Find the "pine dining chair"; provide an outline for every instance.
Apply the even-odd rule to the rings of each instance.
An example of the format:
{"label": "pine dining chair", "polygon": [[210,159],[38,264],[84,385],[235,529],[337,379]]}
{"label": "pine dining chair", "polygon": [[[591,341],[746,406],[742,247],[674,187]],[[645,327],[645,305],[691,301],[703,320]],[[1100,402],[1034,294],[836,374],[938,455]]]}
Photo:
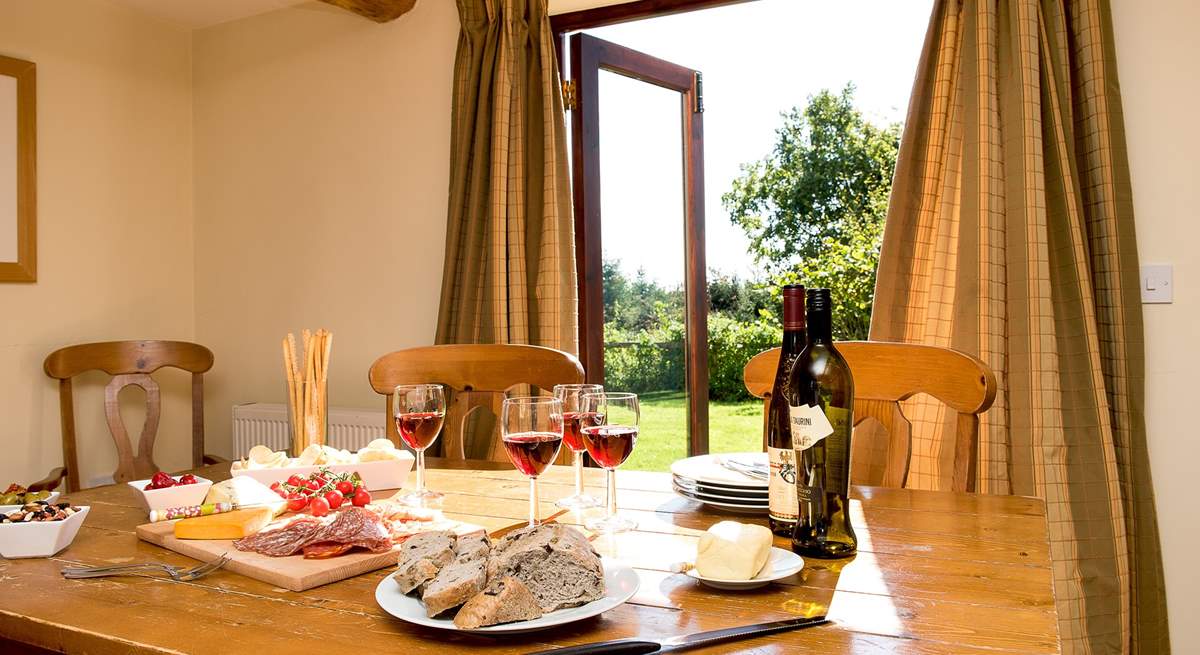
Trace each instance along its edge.
{"label": "pine dining chair", "polygon": [[556,384],[583,383],[584,370],[575,355],[549,348],[525,345],[438,345],[405,349],[381,356],[370,367],[367,378],[375,392],[386,397],[387,435],[395,444],[402,445],[393,419],[394,386],[405,384],[440,383],[449,388],[445,426],[440,441],[440,455],[453,459],[480,459],[508,462],[501,442],[496,436],[499,423],[497,419],[489,439],[470,439],[467,434],[488,433],[483,429],[471,429],[472,421],[482,421],[481,410],[486,407],[498,420],[505,391],[519,385],[532,385],[548,393]]}
{"label": "pine dining chair", "polygon": [[[930,346],[896,343],[848,341],[834,344],[850,365],[855,384],[854,431],[851,459],[851,477],[855,484],[902,487],[906,485],[911,449],[911,423],[903,412],[900,402],[921,393],[930,395],[956,414],[952,490],[973,491],[975,487],[979,416],[993,405],[997,388],[996,378],[990,367],[974,356],[955,350]],[[744,368],[744,384],[751,394],[764,400],[764,413],[768,407],[780,350],[776,348],[755,355]],[[876,420],[883,431],[868,429],[863,423],[869,419]]]}
{"label": "pine dining chair", "polygon": [[[118,452],[118,466],[113,476],[116,483],[151,477],[159,468],[152,458],[161,412],[160,389],[151,374],[163,367],[177,368],[191,373],[192,427],[192,467],[226,461],[204,453],[203,374],[212,368],[214,360],[212,352],[203,346],[190,342],[145,340],[91,343],[68,346],[52,352],[44,361],[44,372],[59,382],[64,468],[51,473],[66,478],[68,491],[80,490],[72,378],[88,371],[99,370],[113,376],[105,388],[105,413],[108,426]],[[131,385],[141,387],[146,393],[146,416],[135,454],[125,425],[120,414],[118,396],[124,388]]]}

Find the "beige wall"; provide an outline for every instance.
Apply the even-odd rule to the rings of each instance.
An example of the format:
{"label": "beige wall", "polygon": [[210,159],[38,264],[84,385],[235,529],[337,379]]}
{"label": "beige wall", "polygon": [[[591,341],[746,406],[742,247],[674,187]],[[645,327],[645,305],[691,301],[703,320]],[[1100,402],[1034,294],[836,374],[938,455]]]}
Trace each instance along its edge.
{"label": "beige wall", "polygon": [[1190,652],[1200,640],[1200,625],[1191,618],[1200,614],[1200,567],[1195,556],[1200,543],[1200,529],[1195,510],[1197,464],[1200,460],[1200,437],[1195,426],[1196,374],[1200,367],[1200,260],[1196,253],[1200,235],[1200,140],[1196,126],[1196,108],[1200,103],[1200,43],[1193,32],[1200,23],[1200,5],[1192,0],[1112,0],[1141,262],[1174,264],[1174,303],[1165,305],[1144,305],[1147,367],[1146,408],[1150,450],[1164,554],[1172,638],[1176,652]]}
{"label": "beige wall", "polygon": [[216,366],[207,383],[207,423],[211,451],[229,453],[231,404],[251,401],[284,402],[280,338],[291,329],[326,327],[335,333],[330,378],[331,405],[382,409],[382,399],[371,391],[365,375],[374,358],[390,350],[433,342],[440,286],[446,211],[452,66],[459,28],[453,2],[422,0],[413,11],[395,22],[379,25],[330,7],[311,3],[195,32],[196,336],[216,352]]}
{"label": "beige wall", "polygon": [[[37,63],[38,107],[38,283],[0,285],[0,445],[0,485],[36,479],[61,462],[57,386],[42,373],[41,362],[52,349],[75,342],[129,338],[191,338],[194,330],[192,219],[190,37],[187,32],[103,1],[75,0],[71,2],[0,0],[0,53]],[[88,377],[76,395],[79,420],[82,479],[112,474],[116,456],[103,421],[102,376]],[[166,396],[158,461],[174,469],[189,463],[189,414],[185,375],[164,375]],[[136,431],[141,420],[131,416]]]}

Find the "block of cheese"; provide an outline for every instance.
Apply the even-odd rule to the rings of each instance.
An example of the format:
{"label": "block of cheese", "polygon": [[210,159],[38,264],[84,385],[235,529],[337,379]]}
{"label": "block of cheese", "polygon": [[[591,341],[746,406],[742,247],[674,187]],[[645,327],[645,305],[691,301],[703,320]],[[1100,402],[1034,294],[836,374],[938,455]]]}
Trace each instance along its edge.
{"label": "block of cheese", "polygon": [[286,501],[264,484],[248,476],[236,476],[227,480],[214,484],[209,490],[204,501],[205,504],[227,503],[237,506],[247,507],[252,506],[265,506],[271,508],[275,516],[282,514],[286,508]]}
{"label": "block of cheese", "polygon": [[268,524],[274,517],[271,507],[258,507],[256,508],[236,510],[225,513],[191,518],[179,519],[174,526],[174,537],[181,539],[239,539],[258,532]]}
{"label": "block of cheese", "polygon": [[758,525],[749,525],[731,521],[722,521],[712,526],[700,537],[695,564],[696,571],[701,577],[722,580],[748,580],[755,577],[763,568],[769,557],[772,541],[772,533],[768,528]]}

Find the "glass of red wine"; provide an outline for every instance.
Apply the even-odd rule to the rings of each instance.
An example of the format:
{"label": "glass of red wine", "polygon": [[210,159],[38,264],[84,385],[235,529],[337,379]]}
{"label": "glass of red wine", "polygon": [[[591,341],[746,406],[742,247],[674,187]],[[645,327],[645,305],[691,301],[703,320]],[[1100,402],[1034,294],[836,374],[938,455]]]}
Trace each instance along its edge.
{"label": "glass of red wine", "polygon": [[602,518],[589,520],[585,525],[591,530],[601,533],[615,533],[627,531],[637,526],[635,521],[617,514],[615,471],[630,455],[636,443],[641,415],[637,394],[604,392],[584,394],[582,401],[587,422],[580,428],[584,444],[590,456],[607,472],[607,515]]}
{"label": "glass of red wine", "polygon": [[425,470],[424,451],[433,444],[440,432],[444,422],[446,407],[444,391],[440,384],[397,385],[394,390],[393,407],[395,423],[401,439],[416,452],[416,488],[400,498],[407,505],[422,506],[442,498],[442,493],[428,490],[425,485]]}
{"label": "glass of red wine", "polygon": [[582,408],[582,400],[584,395],[604,392],[603,386],[596,384],[563,384],[553,387],[554,396],[562,401],[564,422],[563,443],[573,452],[575,475],[575,493],[559,500],[556,505],[560,507],[578,510],[601,506],[600,500],[586,493],[583,484],[583,467],[586,450],[580,430],[581,425],[596,424],[598,421],[588,415]]}
{"label": "glass of red wine", "polygon": [[537,477],[555,460],[562,445],[564,430],[564,421],[562,403],[557,397],[514,397],[504,399],[501,411],[501,436],[508,456],[516,468],[530,479],[529,506],[529,526],[538,525],[538,496]]}

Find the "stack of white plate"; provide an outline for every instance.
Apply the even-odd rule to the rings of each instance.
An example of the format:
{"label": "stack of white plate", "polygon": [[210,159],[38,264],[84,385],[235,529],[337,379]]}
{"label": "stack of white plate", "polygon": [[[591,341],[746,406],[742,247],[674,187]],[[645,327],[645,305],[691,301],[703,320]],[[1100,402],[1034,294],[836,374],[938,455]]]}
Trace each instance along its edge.
{"label": "stack of white plate", "polygon": [[748,513],[765,513],[768,509],[767,457],[765,453],[725,453],[692,457],[674,462],[671,467],[673,488],[675,492],[687,498],[718,508]]}

